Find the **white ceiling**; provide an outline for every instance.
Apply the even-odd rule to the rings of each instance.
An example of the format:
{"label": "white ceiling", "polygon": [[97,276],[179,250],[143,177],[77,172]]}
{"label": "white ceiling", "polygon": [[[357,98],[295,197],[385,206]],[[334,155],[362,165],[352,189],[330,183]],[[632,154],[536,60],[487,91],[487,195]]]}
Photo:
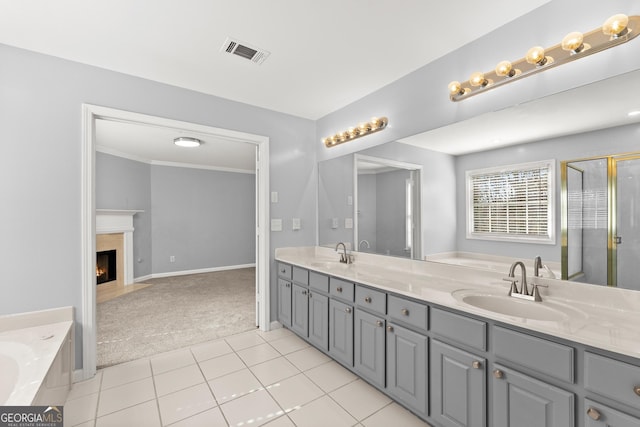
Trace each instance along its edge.
{"label": "white ceiling", "polygon": [[[458,13],[468,8],[468,2],[461,0],[438,2],[419,0],[384,0],[269,0],[134,0],[0,0],[0,43],[27,49],[310,119],[318,119],[404,76],[418,68],[549,1],[545,0],[514,1],[486,0],[482,9],[492,11],[479,18],[473,13]],[[639,121],[640,116],[629,117],[626,112],[640,109],[636,97],[609,97],[622,92],[602,83],[482,116],[402,140],[407,143],[456,155],[512,144]],[[205,135],[191,134],[178,130],[99,120],[97,127],[97,142],[99,150],[155,163],[197,164],[224,170],[254,171],[254,147]],[[228,36],[271,52],[262,66],[219,50]],[[640,93],[640,76],[636,73],[608,83],[625,88],[624,93]],[[194,150],[178,149],[171,143],[176,136],[195,136],[205,142]],[[451,31],[451,16],[456,16],[456,31]]]}
{"label": "white ceiling", "polygon": [[[544,4],[550,0],[507,1],[503,0],[484,0],[482,10],[491,10],[479,19],[476,13],[459,13],[470,8],[466,0],[431,1],[413,0],[227,0],[0,0],[0,43],[14,46],[157,81],[314,120],[334,111],[400,78],[451,51]],[[262,65],[219,51],[228,36],[271,52],[268,58]],[[455,32],[450,26],[455,15]]]}

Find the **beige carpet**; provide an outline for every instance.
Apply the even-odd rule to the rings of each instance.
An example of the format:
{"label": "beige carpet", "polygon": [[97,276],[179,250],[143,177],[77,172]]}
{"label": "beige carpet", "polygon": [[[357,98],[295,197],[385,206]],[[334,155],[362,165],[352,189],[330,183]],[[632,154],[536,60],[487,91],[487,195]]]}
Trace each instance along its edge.
{"label": "beige carpet", "polygon": [[234,334],[255,328],[255,268],[240,269],[148,280],[153,285],[97,305],[97,362],[98,368],[128,361]]}

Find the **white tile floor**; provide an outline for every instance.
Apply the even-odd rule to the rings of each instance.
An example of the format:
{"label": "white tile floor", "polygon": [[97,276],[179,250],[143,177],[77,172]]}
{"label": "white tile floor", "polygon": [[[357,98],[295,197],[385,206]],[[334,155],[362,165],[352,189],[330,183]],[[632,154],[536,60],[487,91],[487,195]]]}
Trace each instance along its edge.
{"label": "white tile floor", "polygon": [[286,329],[279,329],[269,332],[253,331],[100,370],[93,379],[74,384],[65,405],[65,426],[96,427],[146,427],[173,426],[177,427],[216,426],[250,427],[264,425],[271,427],[312,426],[356,426],[375,427],[428,425]]}

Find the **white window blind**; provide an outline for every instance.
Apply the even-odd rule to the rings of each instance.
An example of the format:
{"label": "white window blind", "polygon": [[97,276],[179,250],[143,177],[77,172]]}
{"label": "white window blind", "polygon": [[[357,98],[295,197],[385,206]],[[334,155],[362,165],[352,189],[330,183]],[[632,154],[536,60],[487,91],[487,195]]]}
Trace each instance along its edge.
{"label": "white window blind", "polygon": [[542,243],[554,243],[553,204],[554,161],[541,162],[513,165],[505,167],[471,171],[467,172],[467,185],[469,200],[467,208],[469,219],[467,234],[468,238],[520,241],[536,241]]}

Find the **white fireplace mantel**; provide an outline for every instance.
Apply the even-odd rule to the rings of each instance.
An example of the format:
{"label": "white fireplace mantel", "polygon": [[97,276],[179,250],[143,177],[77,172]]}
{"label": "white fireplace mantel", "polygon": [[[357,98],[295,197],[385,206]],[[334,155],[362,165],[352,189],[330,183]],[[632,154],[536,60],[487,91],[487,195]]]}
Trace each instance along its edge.
{"label": "white fireplace mantel", "polygon": [[123,233],[124,237],[124,247],[123,251],[124,267],[124,285],[134,284],[133,269],[133,233],[134,229],[133,224],[133,216],[137,213],[145,212],[142,210],[126,210],[104,209],[96,209],[96,234],[102,234]]}

